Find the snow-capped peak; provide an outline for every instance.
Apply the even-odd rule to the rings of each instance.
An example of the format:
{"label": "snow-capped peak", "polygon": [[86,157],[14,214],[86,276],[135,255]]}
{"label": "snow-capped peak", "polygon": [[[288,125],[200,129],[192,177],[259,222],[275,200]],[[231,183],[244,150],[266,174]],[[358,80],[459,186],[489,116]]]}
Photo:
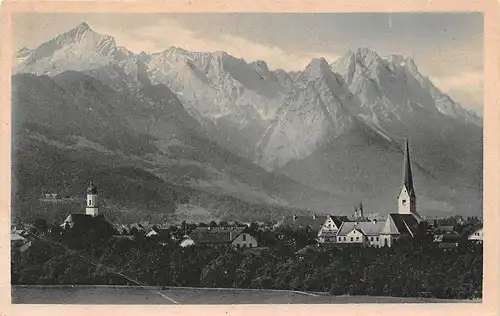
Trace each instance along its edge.
{"label": "snow-capped peak", "polygon": [[87,23],[83,22],[74,28],[57,36],[50,40],[42,44],[37,48],[30,51],[25,50],[16,56],[15,65],[15,72],[28,72],[40,74],[56,75],[66,70],[87,70],[106,65],[113,61],[117,61],[127,57],[132,53],[125,49],[117,49],[115,41],[113,37],[96,33]]}

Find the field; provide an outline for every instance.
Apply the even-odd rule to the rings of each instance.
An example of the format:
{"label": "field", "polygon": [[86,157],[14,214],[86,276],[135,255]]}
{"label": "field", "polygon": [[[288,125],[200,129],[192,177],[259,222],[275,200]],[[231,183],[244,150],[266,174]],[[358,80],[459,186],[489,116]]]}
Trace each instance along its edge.
{"label": "field", "polygon": [[478,300],[447,300],[416,298],[381,297],[359,296],[335,296],[294,291],[253,290],[247,289],[182,288],[172,288],[120,286],[43,286],[30,285],[26,286],[12,286],[12,304],[19,304],[265,304],[335,304],[358,303],[453,303],[482,302]]}

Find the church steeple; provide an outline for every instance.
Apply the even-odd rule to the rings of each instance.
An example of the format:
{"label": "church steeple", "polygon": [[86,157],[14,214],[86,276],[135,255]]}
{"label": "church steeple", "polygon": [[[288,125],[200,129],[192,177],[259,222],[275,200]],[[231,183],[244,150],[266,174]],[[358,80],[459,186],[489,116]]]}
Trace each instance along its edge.
{"label": "church steeple", "polygon": [[415,192],[413,184],[413,179],[412,175],[411,162],[409,149],[408,138],[406,138],[405,141],[405,150],[404,155],[403,170],[403,174],[402,185],[405,186],[408,192],[411,197],[415,197]]}
{"label": "church steeple", "polygon": [[408,140],[407,137],[405,141],[404,156],[402,175],[402,184],[399,192],[398,199],[398,214],[412,214],[419,218],[421,216],[417,213],[416,206],[416,196],[414,187],[413,182],[413,178],[411,166],[411,161]]}
{"label": "church steeple", "polygon": [[94,185],[92,181],[91,181],[88,188],[87,189],[87,196],[86,211],[86,215],[95,216],[99,215],[98,204],[98,198],[97,189]]}

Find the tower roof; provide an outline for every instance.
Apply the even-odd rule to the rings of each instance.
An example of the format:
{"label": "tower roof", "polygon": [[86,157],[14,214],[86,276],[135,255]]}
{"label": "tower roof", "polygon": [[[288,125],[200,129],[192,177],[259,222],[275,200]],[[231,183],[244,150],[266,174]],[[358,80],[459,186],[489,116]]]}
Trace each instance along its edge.
{"label": "tower roof", "polygon": [[402,185],[405,186],[410,196],[415,197],[415,193],[413,183],[410,154],[409,149],[408,138],[406,138],[405,143],[404,161],[403,164],[403,172]]}
{"label": "tower roof", "polygon": [[97,194],[97,189],[94,185],[92,181],[91,181],[88,188],[87,189],[87,194]]}

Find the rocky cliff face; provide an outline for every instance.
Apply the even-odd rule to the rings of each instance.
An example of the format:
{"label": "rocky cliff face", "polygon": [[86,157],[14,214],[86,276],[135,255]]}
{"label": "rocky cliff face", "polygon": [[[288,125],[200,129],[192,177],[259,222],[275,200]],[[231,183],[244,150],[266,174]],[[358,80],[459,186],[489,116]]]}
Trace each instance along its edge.
{"label": "rocky cliff face", "polygon": [[[245,170],[259,170],[269,188],[273,187],[273,181],[285,181],[281,189],[295,187],[292,191],[301,196],[312,187],[316,188],[316,200],[312,201],[318,211],[330,212],[325,205],[337,205],[342,208],[356,199],[369,198],[377,207],[388,208],[378,200],[391,200],[381,193],[398,187],[399,170],[393,167],[399,158],[403,138],[409,135],[414,162],[421,166],[421,185],[429,187],[428,210],[439,209],[438,199],[444,200],[458,210],[465,204],[464,212],[473,213],[480,209],[482,174],[482,119],[453,101],[420,72],[414,60],[398,55],[382,57],[372,50],[363,48],[352,51],[330,65],[323,58],[315,59],[302,71],[270,70],[264,61],[247,62],[223,52],[192,52],[173,46],[161,52],[136,54],[116,45],[112,37],[96,33],[87,24],[83,23],[34,49],[23,48],[14,55],[14,72],[48,76],[56,81],[40,79],[39,93],[68,95],[60,107],[69,113],[70,95],[82,90],[87,94],[75,96],[82,105],[87,98],[89,109],[98,103],[102,115],[94,117],[101,127],[112,126],[156,139],[153,145],[163,152],[175,147],[177,156],[183,151],[183,159],[198,152],[217,165],[218,178],[232,179],[239,173],[238,182],[251,176]],[[41,110],[37,124],[56,125]],[[231,157],[231,172],[222,168],[222,157]],[[82,128],[81,115],[68,114],[77,127]],[[289,182],[271,172],[283,173],[296,180]],[[118,113],[116,118],[106,115],[111,108]],[[91,84],[94,92],[85,91],[85,84]],[[80,79],[82,74],[98,81]],[[256,180],[250,187],[261,186]],[[340,202],[339,196],[345,197],[346,203]],[[298,181],[308,185],[301,188]],[[66,80],[73,85],[66,88]],[[294,199],[287,195],[288,203]],[[469,201],[464,203],[461,194]]]}

